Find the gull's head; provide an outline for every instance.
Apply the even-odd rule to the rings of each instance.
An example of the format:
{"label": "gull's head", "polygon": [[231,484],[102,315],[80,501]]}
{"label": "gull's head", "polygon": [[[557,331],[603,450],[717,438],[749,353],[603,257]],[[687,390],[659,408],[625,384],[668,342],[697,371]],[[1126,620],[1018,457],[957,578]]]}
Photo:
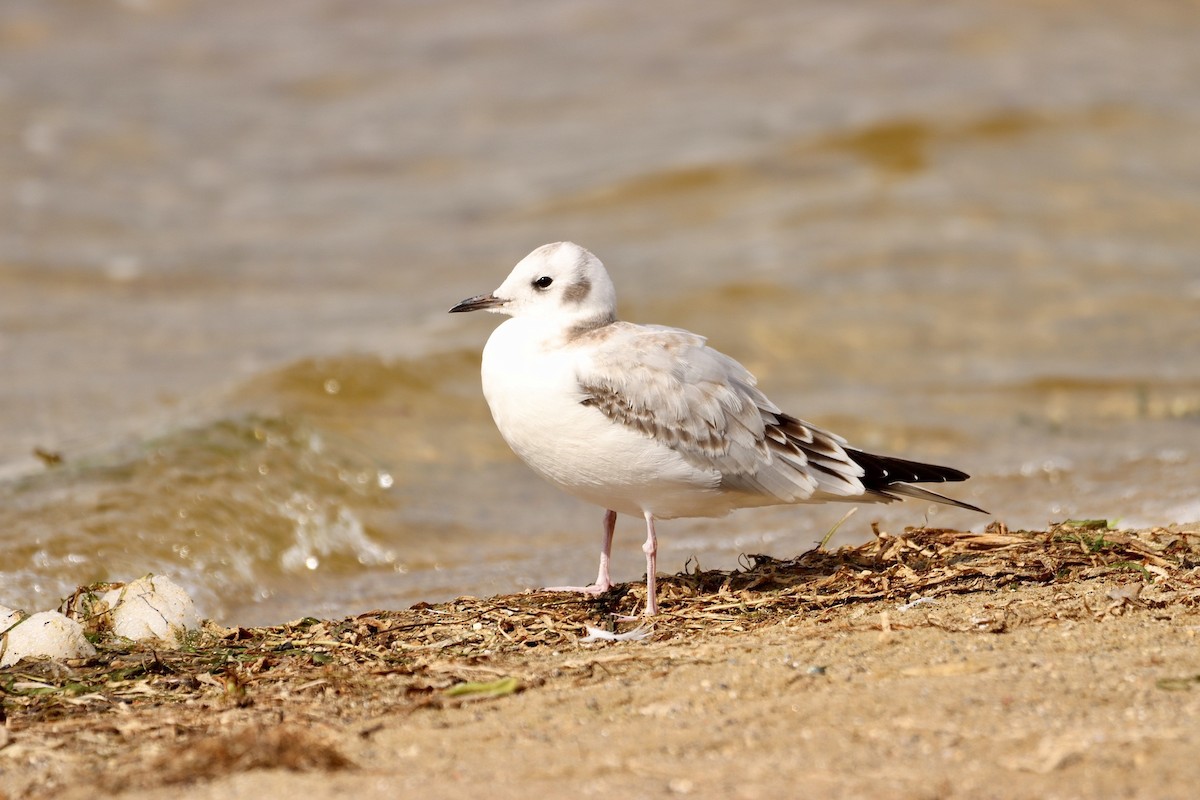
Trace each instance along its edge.
{"label": "gull's head", "polygon": [[520,261],[501,285],[491,294],[469,298],[451,308],[450,313],[483,310],[524,318],[538,318],[561,324],[562,328],[599,327],[615,320],[615,289],[602,263],[590,252],[574,243],[560,242],[541,246]]}

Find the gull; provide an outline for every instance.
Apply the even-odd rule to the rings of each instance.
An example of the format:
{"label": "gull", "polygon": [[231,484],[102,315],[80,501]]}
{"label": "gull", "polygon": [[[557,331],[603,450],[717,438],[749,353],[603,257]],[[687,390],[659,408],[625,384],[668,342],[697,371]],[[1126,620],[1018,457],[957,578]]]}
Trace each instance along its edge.
{"label": "gull", "polygon": [[617,320],[615,287],[599,258],[572,242],[542,245],[520,261],[495,292],[466,299],[449,309],[451,313],[484,310],[509,316],[490,336],[482,353],[482,388],[497,428],[511,449],[538,475],[568,493],[605,509],[599,571],[593,585],[551,588],[599,595],[612,587],[609,563],[617,514],[644,517],[647,596],[643,615],[657,615],[656,559],[657,553],[656,519],[723,516],[738,508],[821,502],[887,502],[912,497],[985,513],[982,509],[912,484],[963,481],[970,476],[956,469],[873,454],[853,448],[841,437],[785,413],[756,386],[756,378],[736,360],[706,345],[706,338],[682,329]]}

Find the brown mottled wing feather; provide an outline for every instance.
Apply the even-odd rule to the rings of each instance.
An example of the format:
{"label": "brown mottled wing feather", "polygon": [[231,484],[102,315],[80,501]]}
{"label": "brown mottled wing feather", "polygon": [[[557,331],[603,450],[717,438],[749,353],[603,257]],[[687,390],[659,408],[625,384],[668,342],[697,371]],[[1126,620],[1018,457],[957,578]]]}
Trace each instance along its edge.
{"label": "brown mottled wing feather", "polygon": [[847,453],[842,438],[782,413],[756,386],[755,378],[738,362],[705,345],[705,338],[683,330],[618,322],[581,335],[577,341],[588,346],[594,354],[578,376],[583,402],[613,420],[671,448],[698,468],[717,471],[724,489],[777,498],[782,502],[802,501],[818,493],[847,497],[863,495],[862,468]]}

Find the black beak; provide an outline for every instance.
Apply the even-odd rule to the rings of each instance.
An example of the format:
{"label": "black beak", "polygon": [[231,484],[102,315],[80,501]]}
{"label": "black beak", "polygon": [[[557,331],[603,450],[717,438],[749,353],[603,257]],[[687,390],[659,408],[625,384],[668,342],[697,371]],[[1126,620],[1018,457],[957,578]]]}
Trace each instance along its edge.
{"label": "black beak", "polygon": [[503,305],[506,301],[499,299],[493,294],[472,297],[464,300],[449,309],[449,313],[466,312],[495,308]]}

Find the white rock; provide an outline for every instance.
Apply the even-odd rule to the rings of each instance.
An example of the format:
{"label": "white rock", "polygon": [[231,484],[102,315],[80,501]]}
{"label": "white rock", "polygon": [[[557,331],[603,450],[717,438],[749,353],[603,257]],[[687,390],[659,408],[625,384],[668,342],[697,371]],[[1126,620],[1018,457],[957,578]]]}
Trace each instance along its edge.
{"label": "white rock", "polygon": [[0,636],[0,666],[14,665],[23,658],[40,656],[56,659],[66,659],[86,657],[96,654],[95,648],[84,638],[82,625],[55,611],[48,611],[36,613],[17,623],[18,615],[7,608],[0,611],[8,612],[6,624],[0,624],[0,630],[8,630]]}
{"label": "white rock", "polygon": [[0,634],[4,631],[13,623],[20,619],[22,615],[19,611],[0,605]]}
{"label": "white rock", "polygon": [[148,575],[104,594],[100,599],[109,608],[109,621],[114,634],[137,641],[157,639],[173,645],[186,630],[200,628],[201,620],[192,600],[185,590],[168,577]]}

